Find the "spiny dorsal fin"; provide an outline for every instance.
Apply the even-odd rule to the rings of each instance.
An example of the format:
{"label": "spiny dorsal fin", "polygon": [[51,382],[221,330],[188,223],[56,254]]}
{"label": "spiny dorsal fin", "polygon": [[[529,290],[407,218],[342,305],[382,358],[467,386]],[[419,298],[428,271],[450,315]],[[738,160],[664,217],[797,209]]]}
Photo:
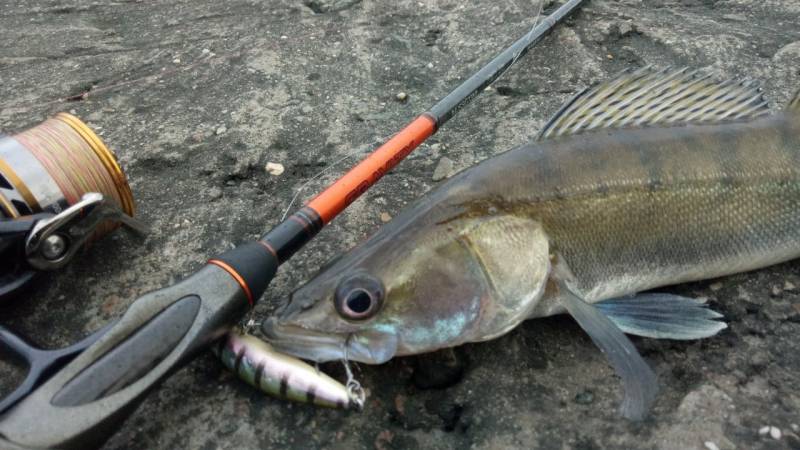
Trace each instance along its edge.
{"label": "spiny dorsal fin", "polygon": [[756,118],[769,113],[769,107],[757,83],[750,81],[714,81],[710,75],[684,68],[675,70],[666,69],[657,71],[648,66],[635,71],[626,71],[617,77],[586,89],[571,99],[550,120],[540,132],[537,139],[543,139],[579,133],[593,129],[637,127],[656,125],[666,126],[693,123],[715,123]]}
{"label": "spiny dorsal fin", "polygon": [[788,110],[800,113],[800,90],[798,90],[790,101],[787,107]]}

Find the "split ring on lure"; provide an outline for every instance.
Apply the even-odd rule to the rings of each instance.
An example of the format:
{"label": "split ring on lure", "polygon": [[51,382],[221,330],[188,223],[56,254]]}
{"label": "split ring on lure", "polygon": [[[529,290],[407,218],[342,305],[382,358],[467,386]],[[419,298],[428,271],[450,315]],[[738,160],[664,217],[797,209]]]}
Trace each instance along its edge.
{"label": "split ring on lure", "polygon": [[365,398],[363,391],[352,386],[354,380],[349,379],[346,386],[299,359],[275,351],[271,345],[253,336],[244,333],[239,329],[234,329],[213,349],[226,367],[252,386],[274,397],[331,408],[362,410]]}

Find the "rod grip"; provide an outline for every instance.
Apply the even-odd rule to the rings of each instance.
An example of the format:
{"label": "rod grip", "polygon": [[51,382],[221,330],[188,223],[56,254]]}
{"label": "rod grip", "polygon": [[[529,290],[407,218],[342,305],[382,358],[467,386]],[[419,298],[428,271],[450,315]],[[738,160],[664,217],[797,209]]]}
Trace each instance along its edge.
{"label": "rod grip", "polygon": [[43,448],[85,448],[99,445],[118,429],[118,424],[130,414],[150,390],[173,371],[181,367],[194,355],[228,330],[248,310],[248,302],[241,286],[228,272],[212,264],[208,264],[195,274],[173,286],[149,293],[135,301],[121,318],[101,338],[0,418],[0,441],[7,440],[20,447]]}

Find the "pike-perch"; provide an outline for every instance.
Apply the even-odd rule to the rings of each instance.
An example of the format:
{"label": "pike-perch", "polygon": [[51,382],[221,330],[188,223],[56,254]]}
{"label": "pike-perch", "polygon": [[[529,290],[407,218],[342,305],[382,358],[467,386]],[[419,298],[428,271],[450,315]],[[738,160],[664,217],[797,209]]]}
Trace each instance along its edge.
{"label": "pike-perch", "polygon": [[686,70],[653,71],[648,68],[626,73],[578,94],[551,119],[535,141],[485,161],[454,176],[415,203],[363,243],[328,266],[293,295],[278,317],[264,322],[264,332],[279,351],[318,361],[346,358],[367,363],[381,363],[393,357],[497,338],[527,319],[569,312],[604,351],[626,385],[623,413],[632,418],[643,417],[656,392],[655,376],[622,332],[655,338],[694,339],[711,336],[726,327],[719,315],[697,300],[665,294],[639,294],[653,288],[761,268],[800,256],[800,92],[784,110],[771,115],[759,88],[753,82],[715,81],[709,76]]}

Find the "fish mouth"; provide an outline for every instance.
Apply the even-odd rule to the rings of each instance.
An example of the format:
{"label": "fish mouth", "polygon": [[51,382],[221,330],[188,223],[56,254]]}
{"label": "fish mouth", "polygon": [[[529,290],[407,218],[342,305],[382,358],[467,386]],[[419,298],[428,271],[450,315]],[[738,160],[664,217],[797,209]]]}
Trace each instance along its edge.
{"label": "fish mouth", "polygon": [[367,364],[381,364],[392,358],[397,350],[397,339],[392,335],[385,333],[368,332],[342,333],[328,333],[312,330],[296,325],[282,323],[275,317],[265,320],[262,324],[262,330],[268,342],[278,351],[303,359],[319,363],[336,360],[345,360],[359,362]]}

